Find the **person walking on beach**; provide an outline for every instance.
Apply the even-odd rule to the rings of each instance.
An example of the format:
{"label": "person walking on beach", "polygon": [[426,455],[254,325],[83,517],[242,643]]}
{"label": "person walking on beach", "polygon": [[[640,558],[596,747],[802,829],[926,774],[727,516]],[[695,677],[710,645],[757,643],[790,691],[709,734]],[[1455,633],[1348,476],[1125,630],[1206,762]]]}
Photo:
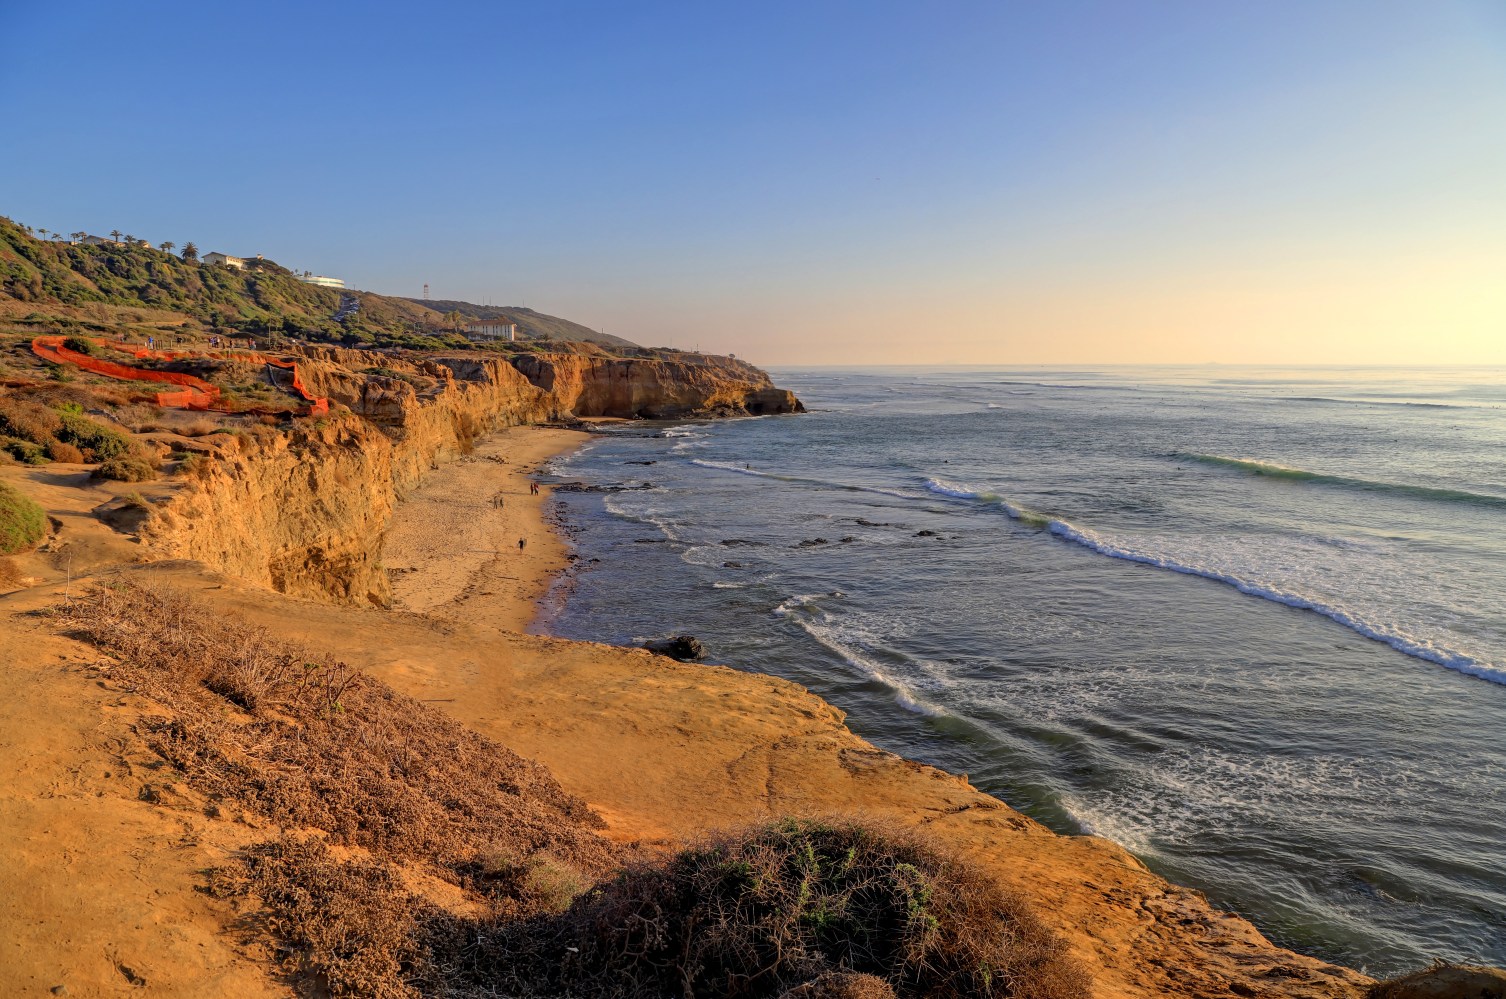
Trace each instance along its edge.
{"label": "person walking on beach", "polygon": [[518,547],[521,554],[526,546],[526,538],[519,538],[518,543]]}
{"label": "person walking on beach", "polygon": [[530,490],[532,495],[536,495],[539,494],[539,487],[537,483],[530,481]]}

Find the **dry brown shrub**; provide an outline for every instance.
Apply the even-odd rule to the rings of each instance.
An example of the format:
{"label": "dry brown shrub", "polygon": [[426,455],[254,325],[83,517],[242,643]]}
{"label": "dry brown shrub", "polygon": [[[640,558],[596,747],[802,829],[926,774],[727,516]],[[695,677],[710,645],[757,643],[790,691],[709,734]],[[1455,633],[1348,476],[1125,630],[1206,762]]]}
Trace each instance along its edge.
{"label": "dry brown shrub", "polygon": [[25,578],[20,567],[13,558],[6,556],[0,556],[0,589],[15,589],[21,586]]}
{"label": "dry brown shrub", "polygon": [[[391,856],[471,869],[485,852],[502,850],[524,858],[543,851],[593,873],[612,866],[615,852],[592,831],[603,824],[580,799],[565,792],[546,769],[342,663],[277,639],[264,628],[206,610],[179,593],[122,583],[95,589],[67,609],[78,634],[118,658],[117,676],[172,708],[175,715],[149,725],[151,745],[209,796],[238,800],[286,826],[326,829],[336,842],[356,845]],[[249,719],[228,724],[235,708],[249,713]]]}
{"label": "dry brown shrub", "polygon": [[404,999],[417,994],[404,981],[428,966],[417,929],[417,916],[425,908],[403,886],[389,865],[373,860],[339,861],[332,857],[323,842],[315,837],[287,837],[250,849],[243,867],[224,868],[214,872],[210,892],[223,897],[255,896],[261,900],[273,925],[263,929],[295,946],[287,962],[306,994]]}
{"label": "dry brown shrub", "polygon": [[0,435],[10,436],[45,446],[51,442],[63,426],[61,415],[55,410],[36,401],[7,395],[0,397]]}
{"label": "dry brown shrub", "polygon": [[206,436],[223,430],[216,422],[206,419],[201,419],[190,423],[178,430],[179,435],[196,438]]}
{"label": "dry brown shrub", "polygon": [[53,440],[48,443],[46,447],[48,457],[57,462],[70,463],[83,463],[85,459],[83,452],[73,445],[64,442]]}
{"label": "dry brown shrub", "polygon": [[1021,999],[1076,999],[1091,994],[1091,978],[1025,904],[979,872],[910,832],[848,821],[789,819],[697,845],[661,863],[640,865],[584,894],[561,916],[505,926],[457,926],[430,946],[431,958],[448,987],[503,994],[638,999],[672,995],[774,999],[792,988],[844,971],[882,978],[899,997],[1017,997]]}

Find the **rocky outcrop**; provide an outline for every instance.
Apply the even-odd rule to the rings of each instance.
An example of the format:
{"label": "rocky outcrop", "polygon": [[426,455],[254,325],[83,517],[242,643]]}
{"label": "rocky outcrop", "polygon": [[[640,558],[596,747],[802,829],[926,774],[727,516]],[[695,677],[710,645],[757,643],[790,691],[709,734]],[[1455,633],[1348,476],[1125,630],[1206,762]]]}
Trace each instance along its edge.
{"label": "rocky outcrop", "polygon": [[575,354],[521,354],[512,358],[512,365],[535,386],[551,394],[561,409],[579,417],[632,416],[647,418],[675,418],[697,415],[762,415],[804,412],[803,406],[792,393],[774,386],[764,371],[732,358],[692,355],[674,359],[612,358]]}

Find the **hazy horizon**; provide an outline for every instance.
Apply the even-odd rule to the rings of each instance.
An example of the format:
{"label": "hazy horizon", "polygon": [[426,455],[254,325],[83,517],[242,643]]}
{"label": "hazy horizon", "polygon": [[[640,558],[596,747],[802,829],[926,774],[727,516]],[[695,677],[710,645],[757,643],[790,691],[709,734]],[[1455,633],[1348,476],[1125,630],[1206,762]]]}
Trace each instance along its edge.
{"label": "hazy horizon", "polygon": [[767,4],[749,10],[683,4],[365,4],[358,15],[271,0],[248,19],[240,9],[170,1],[151,14],[86,0],[0,8],[15,150],[0,169],[1,213],[49,230],[109,232],[269,258],[384,294],[520,305],[645,343],[728,352],[771,366],[925,363],[968,365],[1287,364],[1506,364],[1506,9],[1491,3],[1281,3],[1242,8],[1196,4]]}

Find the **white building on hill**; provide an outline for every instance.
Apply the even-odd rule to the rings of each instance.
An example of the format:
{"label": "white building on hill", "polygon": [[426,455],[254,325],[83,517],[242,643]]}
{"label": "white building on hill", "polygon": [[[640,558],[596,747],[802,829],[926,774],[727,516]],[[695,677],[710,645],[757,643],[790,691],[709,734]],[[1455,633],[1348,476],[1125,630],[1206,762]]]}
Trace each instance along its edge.
{"label": "white building on hill", "polygon": [[316,275],[306,275],[299,278],[302,282],[323,287],[341,289],[345,289],[345,282],[341,279],[332,277]]}
{"label": "white building on hill", "polygon": [[473,340],[503,340],[511,342],[516,340],[517,330],[517,325],[509,320],[499,318],[495,319],[478,320],[469,323],[466,328],[466,336]]}
{"label": "white building on hill", "polygon": [[244,269],[245,263],[243,258],[236,257],[217,252],[211,252],[202,257],[204,264],[220,264],[237,269]]}

